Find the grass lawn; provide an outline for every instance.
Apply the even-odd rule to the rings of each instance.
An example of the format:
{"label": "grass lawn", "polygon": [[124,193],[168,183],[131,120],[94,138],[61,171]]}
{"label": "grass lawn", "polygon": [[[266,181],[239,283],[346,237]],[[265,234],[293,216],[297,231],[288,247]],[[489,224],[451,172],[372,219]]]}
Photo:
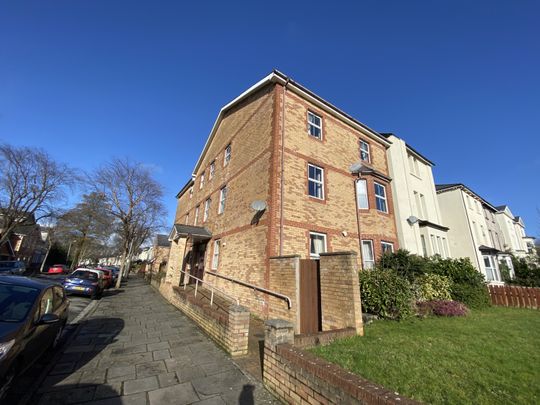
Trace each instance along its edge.
{"label": "grass lawn", "polygon": [[377,321],[365,328],[365,336],[344,339],[327,346],[314,348],[312,352],[353,372],[408,397],[427,403],[440,404],[540,404],[540,311],[512,308],[494,307],[484,310],[471,311],[468,317],[456,318],[430,318],[398,322],[394,321]]}

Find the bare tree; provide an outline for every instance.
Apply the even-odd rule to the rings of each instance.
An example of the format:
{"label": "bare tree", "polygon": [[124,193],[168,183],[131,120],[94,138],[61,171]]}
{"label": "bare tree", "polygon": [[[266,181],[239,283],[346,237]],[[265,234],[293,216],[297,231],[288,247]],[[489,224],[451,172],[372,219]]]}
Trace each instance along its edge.
{"label": "bare tree", "polygon": [[165,210],[162,202],[163,192],[161,185],[153,178],[149,170],[141,164],[132,162],[126,159],[115,159],[98,170],[93,177],[93,181],[96,191],[104,197],[107,208],[116,221],[116,230],[121,241],[122,262],[120,274],[115,288],[120,286],[122,276],[128,272],[131,256],[138,248],[151,234],[152,230],[160,227],[162,218]]}
{"label": "bare tree", "polygon": [[36,222],[46,217],[50,217],[64,199],[66,189],[75,184],[76,177],[71,169],[64,164],[57,162],[43,150],[27,147],[16,147],[2,143],[0,147],[0,226],[1,230],[0,245],[4,243],[16,227],[33,216]]}

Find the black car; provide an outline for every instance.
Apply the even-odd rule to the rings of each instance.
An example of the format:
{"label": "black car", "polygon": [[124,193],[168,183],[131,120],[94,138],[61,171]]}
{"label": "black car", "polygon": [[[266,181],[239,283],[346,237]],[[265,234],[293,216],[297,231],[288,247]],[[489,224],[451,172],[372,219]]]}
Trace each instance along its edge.
{"label": "black car", "polygon": [[57,284],[43,280],[14,276],[2,276],[0,280],[0,402],[7,392],[15,377],[23,372],[33,364],[48,348],[57,346],[64,327],[67,321],[69,302],[62,287]]}

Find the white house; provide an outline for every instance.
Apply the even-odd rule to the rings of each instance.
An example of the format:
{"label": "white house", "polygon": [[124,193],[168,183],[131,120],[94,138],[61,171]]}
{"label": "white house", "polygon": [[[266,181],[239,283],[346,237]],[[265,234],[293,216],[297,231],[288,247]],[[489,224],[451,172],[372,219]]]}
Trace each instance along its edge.
{"label": "white house", "polygon": [[517,216],[515,217],[507,205],[503,205],[496,207],[497,211],[495,215],[498,223],[503,232],[506,243],[504,247],[504,250],[508,251],[518,257],[526,257],[529,253],[529,249],[528,242],[530,238],[526,236],[525,229],[525,225],[521,217]]}
{"label": "white house", "polygon": [[496,208],[463,184],[444,184],[436,186],[438,200],[444,223],[449,226],[448,238],[453,257],[468,257],[476,268],[485,276],[487,281],[493,284],[503,284],[499,268],[499,260],[506,260],[506,255],[501,250],[501,242],[504,246],[504,239],[502,233],[490,214],[497,212]]}
{"label": "white house", "polygon": [[444,226],[440,210],[433,177],[432,170],[433,163],[414,149],[403,140],[392,134],[382,134],[393,144],[387,149],[388,163],[390,173],[393,196],[394,210],[400,247],[412,253],[425,256],[439,255],[444,258],[452,256],[448,241],[448,227]]}

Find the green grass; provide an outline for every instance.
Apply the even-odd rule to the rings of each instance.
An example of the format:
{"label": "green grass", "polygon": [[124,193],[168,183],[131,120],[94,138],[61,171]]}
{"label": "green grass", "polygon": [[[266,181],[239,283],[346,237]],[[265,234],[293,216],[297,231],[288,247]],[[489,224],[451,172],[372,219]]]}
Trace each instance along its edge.
{"label": "green grass", "polygon": [[485,310],[472,311],[466,318],[429,318],[398,322],[394,321],[377,321],[365,328],[365,336],[344,339],[327,346],[314,348],[312,352],[370,380],[408,397],[427,403],[438,404],[540,404],[540,311],[521,309],[493,307]]}

